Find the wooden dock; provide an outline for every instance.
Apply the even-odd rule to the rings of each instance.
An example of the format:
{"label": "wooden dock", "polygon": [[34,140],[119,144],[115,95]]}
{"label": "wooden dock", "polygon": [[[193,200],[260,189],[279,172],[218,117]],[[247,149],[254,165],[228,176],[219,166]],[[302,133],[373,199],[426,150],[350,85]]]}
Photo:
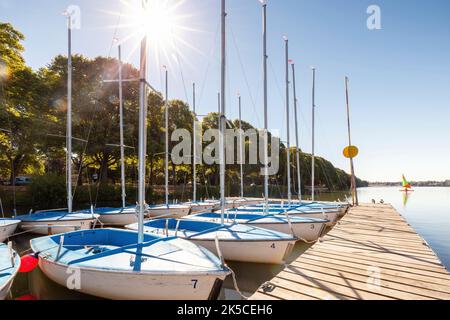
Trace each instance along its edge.
{"label": "wooden dock", "polygon": [[432,250],[397,211],[391,205],[363,205],[353,209],[319,242],[315,244],[274,278],[262,286],[251,298],[255,300],[363,300],[409,300],[450,299],[450,275]]}

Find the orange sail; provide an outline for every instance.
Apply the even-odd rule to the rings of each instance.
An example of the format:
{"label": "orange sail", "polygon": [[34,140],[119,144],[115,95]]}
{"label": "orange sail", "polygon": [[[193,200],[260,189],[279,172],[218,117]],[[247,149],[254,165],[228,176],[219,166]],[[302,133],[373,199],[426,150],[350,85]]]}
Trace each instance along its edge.
{"label": "orange sail", "polygon": [[404,175],[403,176],[403,183],[402,181],[403,188],[408,189],[406,190],[411,189],[412,189],[412,188],[411,184],[407,181]]}

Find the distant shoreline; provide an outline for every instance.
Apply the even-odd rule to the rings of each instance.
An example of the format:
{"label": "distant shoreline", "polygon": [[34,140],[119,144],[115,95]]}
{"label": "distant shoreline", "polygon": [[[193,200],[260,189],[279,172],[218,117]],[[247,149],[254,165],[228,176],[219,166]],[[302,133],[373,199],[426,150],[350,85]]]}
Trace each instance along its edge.
{"label": "distant shoreline", "polygon": [[[447,182],[431,182],[433,183],[425,182],[410,182],[414,189],[414,187],[450,187],[450,181],[445,181]],[[368,187],[402,187],[402,183],[391,183],[387,182],[389,183],[369,183]]]}

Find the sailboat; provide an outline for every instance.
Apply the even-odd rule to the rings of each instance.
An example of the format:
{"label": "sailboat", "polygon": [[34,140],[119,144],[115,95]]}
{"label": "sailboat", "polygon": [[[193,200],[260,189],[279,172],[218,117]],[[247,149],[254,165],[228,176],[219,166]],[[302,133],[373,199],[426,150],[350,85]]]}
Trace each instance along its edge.
{"label": "sailboat", "polygon": [[[104,207],[101,208],[95,207],[90,210],[79,211],[77,212],[86,213],[92,212],[99,215],[99,220],[103,226],[124,226],[128,224],[137,222],[138,217],[136,206],[126,206],[126,191],[125,168],[125,155],[124,132],[124,121],[123,98],[123,79],[122,72],[123,68],[121,50],[121,46],[119,43],[118,48],[118,66],[119,100],[120,144],[120,156],[121,178],[121,193],[122,207],[118,208]],[[116,82],[114,80],[107,82]]]}
{"label": "sailboat", "polygon": [[[257,214],[252,210],[250,208],[249,213],[244,213],[235,209],[231,209],[226,212],[225,223],[233,225],[234,224],[246,225],[246,226],[262,228],[287,234],[291,234],[298,239],[309,242],[318,240],[322,235],[326,225],[330,221],[320,218],[312,218],[296,217],[287,215],[283,215],[283,211],[272,212],[269,214],[264,214],[264,211]],[[201,213],[187,217],[186,219],[193,221],[206,221],[216,223],[220,223],[221,217],[219,213]]]}
{"label": "sailboat", "polygon": [[0,218],[0,243],[1,243],[8,239],[14,233],[21,221],[19,220],[3,218]]}
{"label": "sailboat", "polygon": [[[312,174],[312,201],[306,201],[302,199],[301,184],[300,158],[299,141],[299,132],[297,114],[297,107],[296,82],[295,65],[292,60],[288,60],[287,49],[288,38],[285,38],[286,44],[286,75],[287,75],[288,63],[292,63],[293,85],[295,126],[297,149],[296,153],[298,185],[298,200],[292,200],[290,188],[290,170],[288,169],[288,205],[281,201],[272,201],[266,205],[271,209],[283,209],[285,214],[287,211],[290,215],[306,217],[322,217],[329,220],[328,226],[334,224],[340,216],[345,215],[349,208],[349,203],[331,202],[323,202],[315,201],[315,126],[315,76],[316,72],[315,68],[312,69],[313,75],[312,106],[312,166],[311,170]],[[288,86],[289,80],[288,75],[286,78],[286,96],[288,97],[289,91]],[[287,156],[287,168],[291,168],[290,167],[289,153]],[[289,129],[289,113],[287,119]],[[289,110],[287,105],[287,113]],[[288,98],[286,99],[288,104]],[[289,143],[289,135],[288,140]]]}
{"label": "sailboat", "polygon": [[71,43],[71,28],[69,28],[68,57],[68,70],[67,93],[67,121],[66,144],[67,151],[66,154],[66,163],[67,201],[68,209],[63,209],[39,211],[25,215],[15,217],[15,219],[21,220],[20,229],[37,234],[53,234],[62,233],[75,230],[84,230],[93,228],[95,223],[100,216],[91,212],[84,212],[74,213],[72,210],[73,197],[72,192],[72,116],[72,66]]}
{"label": "sailboat", "polygon": [[296,206],[292,205],[283,207],[283,206],[278,207],[262,206],[252,206],[234,209],[234,212],[240,214],[265,214],[288,215],[292,217],[310,218],[314,218],[326,220],[326,225],[331,226],[335,224],[341,214],[341,209],[332,207],[325,209],[321,203],[318,207],[311,207],[306,205]]}
{"label": "sailboat", "polygon": [[[225,124],[225,108],[226,36],[226,13],[225,0],[221,0],[221,7],[221,59],[221,85],[220,133],[219,144],[220,170],[221,210],[219,223],[213,223],[201,220],[171,219],[163,219],[144,223],[144,232],[148,234],[159,234],[187,239],[203,246],[218,254],[221,252],[225,260],[260,263],[279,264],[284,263],[290,254],[297,240],[295,236],[270,230],[258,228],[250,225],[230,224],[225,224],[225,207],[226,203],[225,190],[225,146],[224,142]],[[132,229],[140,228],[135,224],[126,227]]]}
{"label": "sailboat", "polygon": [[233,202],[233,209],[241,206],[252,205],[258,204],[264,202],[260,199],[254,198],[249,198],[245,197],[244,192],[244,173],[245,151],[245,141],[243,140],[242,119],[242,99],[240,93],[238,96],[239,120],[239,148],[240,170],[240,197],[233,199],[228,199]]}
{"label": "sailboat", "polygon": [[[139,153],[138,232],[115,229],[102,229],[72,232],[61,235],[48,236],[31,240],[31,248],[38,257],[41,270],[51,279],[62,286],[73,284],[72,289],[88,294],[109,299],[156,300],[185,300],[189,299],[200,300],[217,298],[223,281],[230,272],[220,259],[207,250],[188,241],[173,237],[162,237],[143,233],[143,226],[145,207],[145,188],[147,116],[147,83],[146,79],[147,61],[147,36],[143,36],[141,43],[139,102]],[[71,27],[71,18],[69,14],[69,39]],[[76,279],[72,278],[75,271],[79,275]]]}
{"label": "sailboat", "polygon": [[[321,236],[326,224],[332,222],[325,219],[292,217],[286,212],[293,208],[291,205],[291,192],[290,171],[289,167],[290,161],[289,154],[290,150],[289,123],[289,89],[288,48],[288,39],[285,37],[286,61],[286,109],[287,113],[288,143],[287,151],[288,171],[288,198],[289,204],[285,210],[271,210],[269,202],[264,203],[261,210],[256,207],[252,208],[251,206],[243,207],[232,210],[227,210],[227,222],[236,223],[252,226],[256,226],[292,234],[300,239],[308,241],[315,241]],[[218,222],[220,218],[219,213],[203,213],[205,214],[192,215],[189,219]],[[264,44],[266,43],[265,38],[266,32],[265,28],[266,24],[266,4],[263,5],[264,15]],[[243,194],[243,183],[242,166],[241,169],[241,197]],[[267,122],[267,110],[265,106],[265,119]],[[266,60],[266,56],[264,53],[264,60]]]}
{"label": "sailboat", "polygon": [[0,212],[2,216],[0,219],[0,243],[4,242],[6,240],[12,235],[13,235],[21,221],[16,219],[12,219],[6,218],[5,217],[2,200],[0,197]]}
{"label": "sailboat", "polygon": [[215,201],[197,201],[197,162],[198,158],[197,151],[197,134],[198,126],[196,108],[196,87],[194,82],[193,85],[193,155],[192,159],[193,177],[192,181],[193,191],[193,196],[192,201],[183,204],[190,206],[192,214],[197,213],[209,211],[219,206],[219,202]]}
{"label": "sailboat", "polygon": [[5,300],[9,293],[13,283],[14,279],[18,273],[20,266],[21,262],[20,257],[12,248],[12,244],[11,242],[6,245],[0,242],[0,300]]}
{"label": "sailboat", "polygon": [[190,214],[191,210],[191,206],[186,204],[182,204],[172,203],[169,202],[169,109],[168,86],[168,71],[166,67],[165,74],[165,83],[166,87],[165,98],[165,204],[149,206],[147,210],[149,216],[153,218],[165,218],[169,217],[174,218],[179,218]]}
{"label": "sailboat", "polygon": [[[204,247],[217,254],[222,254],[223,258],[228,261],[233,261],[268,264],[284,264],[291,253],[296,241],[298,240],[295,236],[249,225],[244,225],[235,223],[231,224],[222,224],[219,217],[219,223],[209,222],[201,220],[179,219],[161,219],[144,222],[144,233],[169,237],[176,237],[187,240]],[[136,224],[127,226],[128,229],[135,230],[138,226]]]}
{"label": "sailboat", "polygon": [[412,185],[408,182],[405,176],[404,174],[402,177],[402,185],[403,189],[399,191],[407,193],[410,192],[414,192],[413,188],[412,190]]}

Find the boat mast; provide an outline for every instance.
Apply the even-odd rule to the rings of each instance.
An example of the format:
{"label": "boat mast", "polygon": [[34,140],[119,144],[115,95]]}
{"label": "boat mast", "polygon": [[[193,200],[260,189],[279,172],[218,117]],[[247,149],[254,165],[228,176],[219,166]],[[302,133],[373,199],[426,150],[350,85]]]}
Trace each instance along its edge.
{"label": "boat mast", "polygon": [[312,98],[312,166],[311,171],[312,179],[312,183],[311,187],[312,191],[312,201],[315,201],[315,73],[316,69],[312,68],[313,77]]}
{"label": "boat mast", "polygon": [[284,39],[285,43],[285,73],[286,80],[285,78],[286,84],[286,108],[287,130],[287,171],[288,201],[290,207],[292,200],[291,186],[290,153],[290,113],[289,106],[290,108],[289,93],[289,40],[285,35]]}
{"label": "boat mast", "polygon": [[67,119],[66,146],[67,150],[66,161],[66,170],[67,178],[66,176],[67,190],[67,200],[68,212],[72,214],[73,208],[72,185],[72,164],[71,166],[72,158],[72,17],[70,13],[67,13],[68,25],[68,72],[67,95]]}
{"label": "boat mast", "polygon": [[220,135],[219,139],[220,151],[220,178],[221,200],[221,221],[224,225],[225,205],[225,140],[225,123],[226,125],[225,116],[225,106],[226,98],[225,94],[226,72],[226,8],[226,0],[221,0],[221,88],[220,99],[221,103],[220,108],[220,119],[219,123],[220,127]]}
{"label": "boat mast", "polygon": [[165,202],[167,207],[169,207],[169,167],[168,169],[169,163],[169,114],[168,81],[168,71],[166,67],[164,67],[165,69]]}
{"label": "boat mast", "polygon": [[240,156],[240,176],[241,190],[240,194],[241,198],[244,198],[244,180],[243,165],[244,161],[243,146],[244,140],[243,142],[242,122],[241,97],[242,96],[238,95],[239,113],[239,136]]}
{"label": "boat mast", "polygon": [[301,204],[302,200],[301,177],[300,150],[298,122],[297,105],[296,83],[295,70],[295,65],[296,64],[292,63],[292,70],[293,84],[294,106],[295,125],[296,137],[296,155],[297,167],[298,193],[299,201]]}
{"label": "boat mast", "polygon": [[[359,202],[357,192],[356,179],[354,169],[354,165],[353,158],[350,158],[351,176],[351,183],[352,197],[353,205],[359,206]],[[348,77],[345,77],[346,99],[347,116],[348,134],[349,146],[352,146],[351,135],[350,115],[349,96],[349,92],[348,85],[349,81]]]}
{"label": "boat mast", "polygon": [[196,127],[197,129],[196,100],[196,87],[194,82],[193,84],[193,182],[192,180],[193,186],[193,203],[197,202],[197,167],[196,169],[197,163],[197,154],[196,150],[197,142],[197,134]]}
{"label": "boat mast", "polygon": [[264,170],[264,200],[265,204],[264,209],[265,213],[268,214],[269,186],[269,182],[268,159],[268,99],[267,88],[268,90],[267,81],[267,58],[268,60],[267,51],[267,0],[259,0],[262,6],[263,16],[263,88],[264,94],[263,98],[264,114]]}
{"label": "boat mast", "polygon": [[123,100],[123,78],[122,69],[123,67],[121,55],[121,46],[119,43],[118,48],[119,70],[118,69],[119,79],[119,104],[120,138],[120,151],[121,161],[120,159],[121,165],[121,187],[122,203],[122,207],[125,208],[126,206],[126,191],[125,168],[125,156],[124,133],[124,123]]}
{"label": "boat mast", "polygon": [[[144,239],[143,227],[145,206],[145,187],[146,165],[147,130],[147,101],[146,84],[147,62],[147,35],[145,35],[141,41],[140,56],[140,68],[139,101],[139,162],[138,166],[139,170],[138,195],[138,211],[139,215],[138,224],[138,244],[143,243]],[[143,10],[146,10],[146,1],[142,0]]]}

